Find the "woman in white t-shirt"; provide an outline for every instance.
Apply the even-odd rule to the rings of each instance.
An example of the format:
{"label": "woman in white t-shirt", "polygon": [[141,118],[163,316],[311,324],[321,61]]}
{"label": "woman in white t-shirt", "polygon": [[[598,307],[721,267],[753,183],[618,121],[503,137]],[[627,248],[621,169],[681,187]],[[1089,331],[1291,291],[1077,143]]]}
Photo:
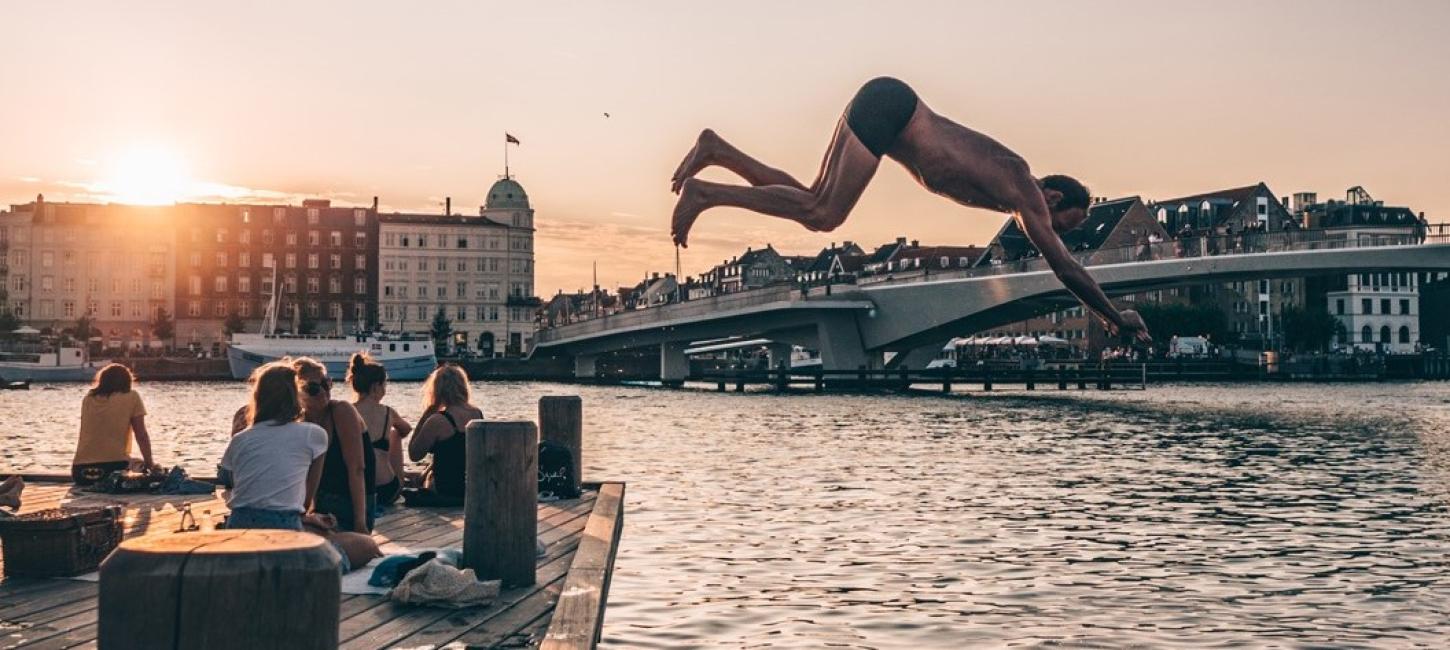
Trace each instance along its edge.
{"label": "woman in white t-shirt", "polygon": [[303,530],[302,517],[321,472],[328,441],[327,433],[318,425],[298,421],[302,412],[296,372],[288,362],[274,362],[258,368],[252,375],[253,389],[247,417],[249,426],[231,439],[220,464],[221,471],[230,476],[232,487],[225,495],[231,513],[226,524],[227,528],[258,528]]}

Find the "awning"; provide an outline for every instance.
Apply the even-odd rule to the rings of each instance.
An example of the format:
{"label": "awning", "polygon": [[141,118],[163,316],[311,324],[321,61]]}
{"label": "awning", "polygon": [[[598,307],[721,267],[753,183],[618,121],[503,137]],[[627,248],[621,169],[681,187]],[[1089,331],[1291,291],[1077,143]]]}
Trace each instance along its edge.
{"label": "awning", "polygon": [[1020,345],[1034,346],[1038,344],[1038,340],[1034,337],[1030,336],[1018,336],[1014,341],[1015,344]]}
{"label": "awning", "polygon": [[1044,335],[1037,338],[1040,344],[1066,344],[1070,342],[1062,338],[1050,335]]}

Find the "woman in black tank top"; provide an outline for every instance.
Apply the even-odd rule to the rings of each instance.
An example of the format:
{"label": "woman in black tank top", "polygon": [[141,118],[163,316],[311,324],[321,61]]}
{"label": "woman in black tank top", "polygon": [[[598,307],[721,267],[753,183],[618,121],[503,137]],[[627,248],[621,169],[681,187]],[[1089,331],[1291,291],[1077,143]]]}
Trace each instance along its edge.
{"label": "woman in black tank top", "polygon": [[438,368],[430,376],[423,387],[424,413],[409,445],[409,457],[417,463],[432,454],[431,472],[434,492],[441,496],[462,499],[466,482],[466,439],[463,428],[469,420],[482,418],[482,411],[470,403],[469,389],[466,375],[458,366],[446,365]]}
{"label": "woman in black tank top", "polygon": [[350,403],[330,399],[332,383],[327,376],[325,367],[314,360],[304,357],[293,361],[301,386],[305,420],[323,427],[328,433],[328,448],[320,475],[309,479],[309,502],[311,511],[335,516],[340,530],[367,533],[371,532],[375,499],[375,456],[370,449],[370,441],[361,417]]}

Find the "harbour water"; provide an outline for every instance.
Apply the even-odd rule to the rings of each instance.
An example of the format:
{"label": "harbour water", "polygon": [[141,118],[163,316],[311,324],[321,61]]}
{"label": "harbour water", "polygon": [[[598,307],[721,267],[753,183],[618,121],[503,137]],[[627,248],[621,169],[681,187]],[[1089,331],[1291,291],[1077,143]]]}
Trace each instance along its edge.
{"label": "harbour water", "polygon": [[[477,400],[492,419],[532,418],[542,394],[580,394],[585,400],[585,477],[628,481],[626,525],[606,617],[605,646],[618,648],[737,647],[996,647],[1005,645],[1262,647],[1267,646],[1439,646],[1450,631],[1450,507],[1450,384],[1150,386],[1147,391],[1021,392],[943,396],[744,394],[527,383],[475,384]],[[245,400],[241,383],[141,384],[158,459],[206,475],[224,448],[230,413]],[[68,467],[83,386],[59,385],[0,392],[0,471],[61,471]],[[419,412],[418,384],[396,384],[388,401],[411,419]]]}

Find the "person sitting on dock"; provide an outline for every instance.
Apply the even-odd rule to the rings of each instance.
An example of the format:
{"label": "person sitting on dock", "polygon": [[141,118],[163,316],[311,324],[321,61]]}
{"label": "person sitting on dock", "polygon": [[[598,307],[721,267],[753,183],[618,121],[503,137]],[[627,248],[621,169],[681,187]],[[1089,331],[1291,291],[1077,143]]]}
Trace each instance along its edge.
{"label": "person sitting on dock", "polygon": [[[148,471],[157,467],[153,461],[151,444],[145,422],[146,411],[140,395],[134,388],[135,379],[128,367],[113,362],[102,368],[97,374],[93,386],[82,400],[80,427],[77,446],[72,463],[72,478],[77,486],[93,485],[113,472],[134,468]],[[138,460],[131,457],[133,436],[142,458]]]}
{"label": "person sitting on dock", "polygon": [[[702,212],[715,207],[737,207],[799,223],[811,231],[831,231],[843,224],[885,157],[899,162],[928,190],[966,206],[1009,213],[1067,289],[1103,321],[1108,332],[1151,342],[1144,321],[1134,310],[1118,310],[1059,237],[1086,221],[1091,195],[1075,178],[1059,175],[1036,178],[1023,158],[988,136],[953,121],[931,110],[905,82],[882,76],[864,84],[846,108],[837,125],[816,180],[810,186],[745,154],[709,129],[703,130],[670,181],[679,198],[672,215],[672,234],[676,245],[686,246],[691,229]],[[743,176],[749,187],[696,180],[694,175],[714,164]]]}
{"label": "person sitting on dock", "polygon": [[8,507],[17,512],[22,506],[21,495],[25,486],[22,477],[18,475],[14,475],[0,482],[0,507]]}
{"label": "person sitting on dock", "polygon": [[377,504],[383,506],[392,504],[400,494],[404,474],[403,461],[403,441],[413,428],[392,408],[381,403],[387,389],[387,373],[383,365],[374,361],[365,353],[353,354],[350,362],[347,381],[356,395],[354,406],[362,417],[370,437],[371,452],[375,455]]}
{"label": "person sitting on dock", "polygon": [[219,468],[231,477],[231,489],[224,495],[231,512],[226,527],[303,530],[302,517],[322,470],[323,458],[328,448],[327,432],[315,424],[300,422],[302,408],[296,371],[287,361],[265,364],[253,372],[251,401],[247,407],[248,427],[230,439]]}
{"label": "person sitting on dock", "polygon": [[334,515],[340,530],[369,534],[374,524],[376,456],[371,452],[371,440],[362,417],[351,403],[331,398],[332,380],[328,377],[326,367],[311,358],[303,357],[291,360],[302,388],[303,420],[320,426],[326,431],[328,440],[326,456],[312,502],[312,511]]}
{"label": "person sitting on dock", "polygon": [[468,380],[464,371],[456,365],[448,364],[439,367],[430,374],[423,387],[423,409],[418,428],[409,446],[409,457],[418,463],[431,453],[432,461],[427,473],[431,481],[431,491],[410,493],[409,505],[442,505],[446,503],[461,504],[464,496],[466,457],[466,442],[463,427],[470,420],[483,418],[482,410],[471,404]]}

